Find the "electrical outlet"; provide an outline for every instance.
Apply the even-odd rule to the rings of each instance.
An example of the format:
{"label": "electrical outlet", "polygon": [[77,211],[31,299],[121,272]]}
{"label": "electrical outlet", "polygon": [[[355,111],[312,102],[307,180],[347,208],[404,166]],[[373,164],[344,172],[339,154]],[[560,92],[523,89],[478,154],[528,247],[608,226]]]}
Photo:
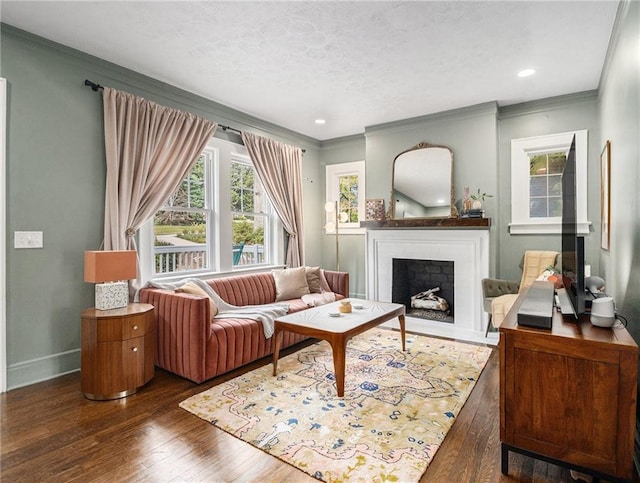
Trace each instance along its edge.
{"label": "electrical outlet", "polygon": [[14,248],[19,249],[39,248],[43,248],[43,231],[15,231],[14,234]]}

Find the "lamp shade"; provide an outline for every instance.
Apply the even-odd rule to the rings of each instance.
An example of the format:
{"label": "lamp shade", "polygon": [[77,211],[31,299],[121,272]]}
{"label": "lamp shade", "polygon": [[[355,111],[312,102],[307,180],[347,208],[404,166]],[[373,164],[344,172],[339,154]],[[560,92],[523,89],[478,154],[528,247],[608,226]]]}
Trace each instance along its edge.
{"label": "lamp shade", "polygon": [[137,275],[137,262],[136,251],[130,250],[120,250],[118,251],[85,251],[85,263],[84,278],[85,282],[96,283],[134,279]]}

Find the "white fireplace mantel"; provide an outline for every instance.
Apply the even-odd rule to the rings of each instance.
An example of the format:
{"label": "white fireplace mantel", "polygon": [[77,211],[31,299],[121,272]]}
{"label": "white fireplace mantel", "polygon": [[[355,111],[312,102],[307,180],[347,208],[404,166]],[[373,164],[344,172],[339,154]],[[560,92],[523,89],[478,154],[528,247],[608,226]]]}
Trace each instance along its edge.
{"label": "white fireplace mantel", "polygon": [[[454,323],[433,321],[407,316],[406,321],[407,329],[415,332],[476,342],[486,342],[485,331],[488,320],[483,310],[481,280],[489,276],[489,227],[481,229],[371,229],[367,229],[366,238],[366,290],[368,299],[391,302],[392,292],[393,258],[425,260],[452,261],[454,265]],[[395,320],[386,324],[393,326],[399,326]]]}

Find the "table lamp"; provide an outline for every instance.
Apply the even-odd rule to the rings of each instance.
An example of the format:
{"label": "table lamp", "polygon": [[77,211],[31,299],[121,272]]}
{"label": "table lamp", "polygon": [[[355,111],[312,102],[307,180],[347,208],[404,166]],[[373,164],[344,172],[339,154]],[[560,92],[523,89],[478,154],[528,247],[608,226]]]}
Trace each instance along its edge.
{"label": "table lamp", "polygon": [[95,283],[95,308],[99,310],[106,310],[125,307],[129,304],[129,290],[127,280],[137,278],[137,255],[135,250],[120,250],[118,251],[85,251],[85,265],[84,278],[85,282]]}

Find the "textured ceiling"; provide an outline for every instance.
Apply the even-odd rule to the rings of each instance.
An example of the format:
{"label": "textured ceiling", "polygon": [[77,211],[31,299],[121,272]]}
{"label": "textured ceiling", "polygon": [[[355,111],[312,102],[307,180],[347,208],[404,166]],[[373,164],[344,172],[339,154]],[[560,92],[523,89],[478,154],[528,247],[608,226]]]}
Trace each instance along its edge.
{"label": "textured ceiling", "polygon": [[[618,1],[565,1],[333,2],[204,2],[182,1],[138,2],[126,1],[34,2],[1,0],[0,17],[3,22],[107,60],[278,125],[320,140],[360,133],[368,126],[491,101],[504,105],[597,88],[617,9]],[[538,74],[521,80],[515,74],[527,66],[535,68]],[[319,117],[328,121],[321,127],[312,122]]]}

